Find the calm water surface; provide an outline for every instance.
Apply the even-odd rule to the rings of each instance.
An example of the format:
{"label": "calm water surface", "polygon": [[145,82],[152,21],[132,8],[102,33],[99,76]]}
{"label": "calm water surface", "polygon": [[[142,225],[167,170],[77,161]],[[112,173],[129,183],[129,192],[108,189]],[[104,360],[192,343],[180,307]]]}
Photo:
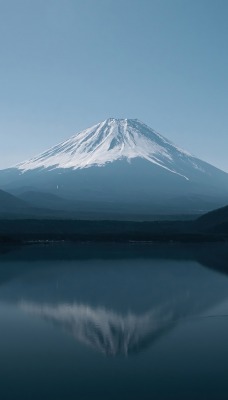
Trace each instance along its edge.
{"label": "calm water surface", "polygon": [[228,250],[226,245],[170,246],[152,245],[69,245],[59,244],[46,246],[27,246],[20,248],[2,248],[0,252],[0,399],[11,400],[119,399],[154,399],[158,400],[175,399],[228,399],[228,278]]}

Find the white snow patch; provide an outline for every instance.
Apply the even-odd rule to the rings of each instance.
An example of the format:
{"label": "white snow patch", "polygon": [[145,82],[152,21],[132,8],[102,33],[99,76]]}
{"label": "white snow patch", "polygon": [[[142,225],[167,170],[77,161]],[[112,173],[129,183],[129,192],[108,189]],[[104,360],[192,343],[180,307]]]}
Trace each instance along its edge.
{"label": "white snow patch", "polygon": [[111,118],[78,133],[68,140],[53,147],[47,151],[25,162],[16,165],[16,167],[23,172],[40,168],[50,170],[59,168],[62,169],[69,168],[74,170],[94,166],[103,166],[107,163],[111,163],[118,160],[123,159],[130,160],[136,158],[142,158],[171,172],[179,175],[188,180],[188,176],[184,173],[181,165],[183,160],[196,169],[202,169],[193,156],[180,149],[161,135],[138,120],[128,119],[117,119]]}

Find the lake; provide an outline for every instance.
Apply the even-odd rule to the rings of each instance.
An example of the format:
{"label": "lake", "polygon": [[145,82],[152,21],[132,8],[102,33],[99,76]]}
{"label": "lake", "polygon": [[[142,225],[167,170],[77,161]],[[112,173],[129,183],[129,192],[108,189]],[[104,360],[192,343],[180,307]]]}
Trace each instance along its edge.
{"label": "lake", "polygon": [[228,244],[188,245],[131,244],[127,245],[107,244],[55,244],[0,248],[0,400],[36,400],[140,399],[185,399],[215,400],[228,399]]}

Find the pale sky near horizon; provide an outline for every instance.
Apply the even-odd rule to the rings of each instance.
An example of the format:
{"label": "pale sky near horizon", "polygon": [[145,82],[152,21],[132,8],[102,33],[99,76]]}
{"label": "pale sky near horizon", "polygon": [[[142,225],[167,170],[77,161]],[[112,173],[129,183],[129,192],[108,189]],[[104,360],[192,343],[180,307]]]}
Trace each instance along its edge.
{"label": "pale sky near horizon", "polygon": [[228,98],[228,0],[0,0],[0,168],[4,168],[31,157],[68,138],[75,133],[109,117],[124,118],[138,118],[186,150],[228,172]]}

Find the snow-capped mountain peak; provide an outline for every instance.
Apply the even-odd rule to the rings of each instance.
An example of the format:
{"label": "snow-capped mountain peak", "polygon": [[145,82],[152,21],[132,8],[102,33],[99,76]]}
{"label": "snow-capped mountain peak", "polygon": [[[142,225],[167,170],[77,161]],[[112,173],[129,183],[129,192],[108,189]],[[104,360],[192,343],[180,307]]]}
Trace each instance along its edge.
{"label": "snow-capped mountain peak", "polygon": [[[27,190],[31,193],[28,197],[33,199],[35,193],[36,205],[43,201],[45,193],[53,194],[67,201],[63,209],[68,211],[71,206],[68,201],[73,202],[77,215],[107,218],[115,216],[125,218],[127,214],[130,219],[136,215],[153,215],[167,213],[173,214],[186,213],[197,214],[227,204],[228,194],[228,174],[180,149],[164,137],[137,119],[120,119],[110,118],[76,134],[66,141],[55,146],[40,155],[6,170],[0,171],[0,182],[3,189],[14,192]],[[59,199],[53,207],[59,209],[60,205]],[[51,200],[47,201],[47,209]]]}
{"label": "snow-capped mountain peak", "polygon": [[187,158],[192,165],[197,168],[196,163],[191,155],[180,149],[161,135],[143,123],[136,119],[120,119],[110,118],[78,133],[73,136],[68,140],[55,146],[47,151],[25,162],[19,164],[15,167],[24,172],[28,170],[33,170],[39,168],[46,168],[50,169],[61,168],[79,169],[94,166],[103,166],[107,163],[122,159],[130,160],[136,158],[141,158],[146,160],[179,175],[183,176],[188,179],[182,172],[178,170],[177,161],[183,158]]}

